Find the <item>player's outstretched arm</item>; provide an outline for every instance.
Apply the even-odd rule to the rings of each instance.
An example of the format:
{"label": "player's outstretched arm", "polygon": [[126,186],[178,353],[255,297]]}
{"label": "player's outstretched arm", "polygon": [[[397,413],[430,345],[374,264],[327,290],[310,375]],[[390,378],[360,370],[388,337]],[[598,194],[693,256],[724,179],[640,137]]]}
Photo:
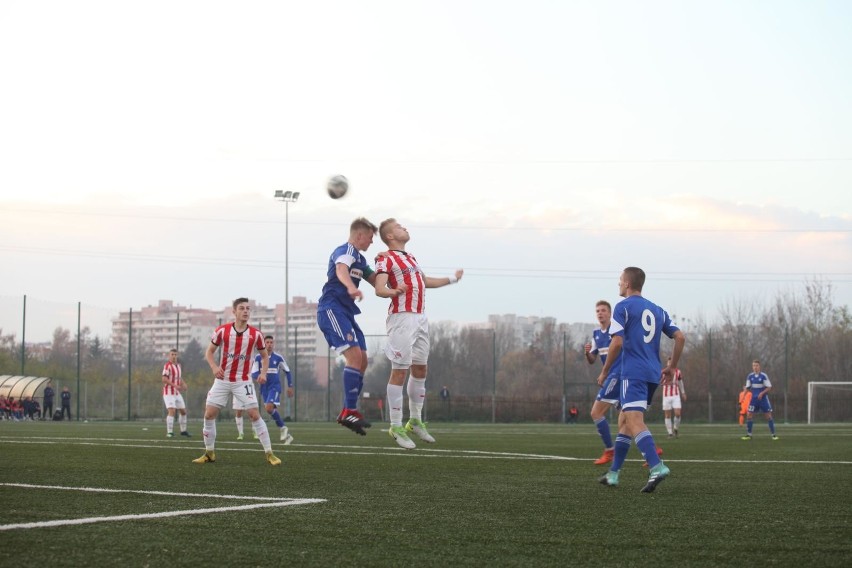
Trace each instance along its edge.
{"label": "player's outstretched arm", "polygon": [[424,281],[426,288],[436,288],[445,286],[459,282],[464,273],[464,269],[458,269],[453,276],[445,277],[425,277]]}

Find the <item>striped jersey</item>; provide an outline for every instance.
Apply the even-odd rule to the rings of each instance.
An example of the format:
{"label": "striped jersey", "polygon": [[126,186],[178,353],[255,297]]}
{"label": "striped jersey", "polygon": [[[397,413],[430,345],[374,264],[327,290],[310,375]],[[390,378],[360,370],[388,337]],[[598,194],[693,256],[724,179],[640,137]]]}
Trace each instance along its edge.
{"label": "striped jersey", "polygon": [[[611,336],[608,329],[597,329],[593,331],[590,353],[599,355],[602,364],[606,364],[609,348],[611,341]],[[621,369],[621,355],[620,353],[612,364],[610,369],[609,376],[613,376],[620,377]]]}
{"label": "striped jersey", "polygon": [[235,329],[233,322],[218,326],[211,336],[211,343],[220,348],[221,354],[220,367],[224,370],[224,379],[231,382],[251,380],[249,376],[252,362],[252,350],[265,350],[265,342],[261,331],[249,325],[246,329],[240,332]]}
{"label": "striped jersey", "polygon": [[669,397],[680,396],[681,392],[682,376],[680,369],[676,369],[675,368],[672,383],[663,385],[663,397]]}
{"label": "striped jersey", "polygon": [[[282,387],[281,378],[282,373],[286,377],[287,387],[292,389],[292,377],[290,369],[284,357],[278,353],[273,351],[269,355],[268,371],[266,377],[266,386]],[[262,361],[262,356],[258,354],[254,357],[254,361],[251,370],[251,377],[256,380],[259,378]]]}
{"label": "striped jersey", "polygon": [[[167,361],[164,366],[162,375],[173,381],[175,383],[180,386],[182,382],[181,373],[181,367],[179,363],[172,363]],[[174,395],[181,394],[179,390],[171,385],[163,383],[163,395]]]}
{"label": "striped jersey", "polygon": [[764,390],[772,386],[770,381],[766,373],[762,372],[758,373],[750,373],[747,377],[745,386],[751,391],[753,400],[757,400],[757,396]]}
{"label": "striped jersey", "polygon": [[414,256],[404,251],[390,250],[386,256],[376,257],[376,272],[388,274],[388,287],[397,288],[401,282],[407,286],[406,293],[392,298],[387,313],[398,313],[402,312],[425,313],[425,277]]}

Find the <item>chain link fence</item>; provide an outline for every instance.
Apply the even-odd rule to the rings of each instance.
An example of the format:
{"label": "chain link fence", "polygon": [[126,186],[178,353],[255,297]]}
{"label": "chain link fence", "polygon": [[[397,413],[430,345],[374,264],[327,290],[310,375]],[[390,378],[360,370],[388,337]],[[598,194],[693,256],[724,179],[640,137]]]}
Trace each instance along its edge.
{"label": "chain link fence", "polygon": [[[115,325],[122,310],[84,304],[64,304],[25,297],[13,298],[0,296],[0,374],[49,376],[57,393],[67,386],[71,392],[73,419],[104,420],[158,420],[164,418],[161,373],[166,353],[165,346],[154,347],[149,337],[130,326]],[[567,409],[574,404],[579,410],[579,422],[590,422],[589,413],[598,388],[595,382],[601,364],[588,365],[581,352],[585,339],[553,328],[523,347],[513,343],[508,329],[460,327],[445,322],[433,324],[425,412],[428,420],[479,422],[566,422]],[[704,328],[687,331],[688,342],[681,364],[687,395],[683,411],[684,421],[734,423],[739,415],[738,398],[755,353],[762,353],[763,368],[772,379],[776,421],[805,422],[807,418],[807,381],[850,381],[852,373],[820,369],[819,364],[835,356],[824,349],[815,353],[804,332],[776,327],[735,331]],[[327,349],[320,332],[313,336],[293,335],[288,359],[295,381],[295,398],[282,400],[282,415],[297,421],[334,421],[342,406],[342,358]],[[188,391],[184,394],[191,419],[200,419],[212,377],[203,355],[212,325],[197,326],[178,317],[168,340],[178,346]],[[369,364],[360,406],[370,420],[386,420],[384,404],[390,365],[383,352],[384,335],[367,336]],[[852,396],[843,392],[819,398],[818,421],[852,421]],[[648,421],[663,420],[658,399],[648,412]],[[834,339],[838,353],[844,358],[851,335],[847,330],[845,343]],[[231,410],[225,408],[221,417],[230,418]],[[664,342],[663,353],[670,352],[670,344]],[[446,386],[449,397],[439,394]]]}

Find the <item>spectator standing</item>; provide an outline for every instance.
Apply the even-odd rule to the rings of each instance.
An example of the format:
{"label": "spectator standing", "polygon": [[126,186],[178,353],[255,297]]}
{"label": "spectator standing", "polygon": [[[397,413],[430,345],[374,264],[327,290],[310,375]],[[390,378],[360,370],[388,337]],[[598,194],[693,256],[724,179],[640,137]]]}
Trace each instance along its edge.
{"label": "spectator standing", "polygon": [[52,417],[54,410],[53,408],[55,392],[49,379],[44,389],[43,397],[44,403],[42,418],[45,419],[45,417]]}
{"label": "spectator standing", "polygon": [[61,414],[63,421],[67,411],[68,419],[70,421],[72,420],[71,407],[71,392],[67,386],[62,388],[62,392],[60,393],[61,405]]}

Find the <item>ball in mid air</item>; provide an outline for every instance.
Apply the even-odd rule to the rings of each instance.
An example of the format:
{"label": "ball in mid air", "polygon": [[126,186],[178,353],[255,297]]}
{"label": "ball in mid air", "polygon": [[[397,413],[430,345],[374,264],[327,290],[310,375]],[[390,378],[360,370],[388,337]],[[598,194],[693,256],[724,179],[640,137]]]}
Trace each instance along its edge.
{"label": "ball in mid air", "polygon": [[337,175],[329,178],[327,185],[327,190],[330,197],[334,199],[342,198],[348,192],[349,184],[347,178],[342,175]]}

